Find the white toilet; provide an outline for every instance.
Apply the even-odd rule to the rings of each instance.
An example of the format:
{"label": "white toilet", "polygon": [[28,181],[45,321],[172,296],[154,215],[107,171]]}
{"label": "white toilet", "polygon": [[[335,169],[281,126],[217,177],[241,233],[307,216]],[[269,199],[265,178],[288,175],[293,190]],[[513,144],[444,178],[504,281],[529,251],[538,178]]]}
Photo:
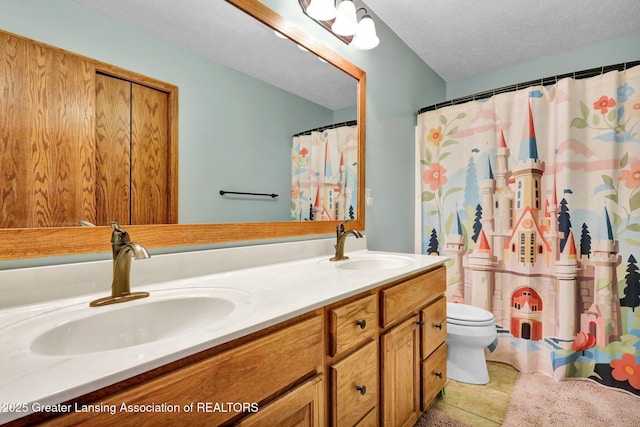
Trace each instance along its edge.
{"label": "white toilet", "polygon": [[492,313],[481,308],[463,304],[451,303],[447,302],[447,337],[446,341],[448,346],[447,367],[447,377],[457,381],[473,384],[488,384],[489,376],[484,352],[484,348],[494,341],[497,334],[495,324],[495,319]]}

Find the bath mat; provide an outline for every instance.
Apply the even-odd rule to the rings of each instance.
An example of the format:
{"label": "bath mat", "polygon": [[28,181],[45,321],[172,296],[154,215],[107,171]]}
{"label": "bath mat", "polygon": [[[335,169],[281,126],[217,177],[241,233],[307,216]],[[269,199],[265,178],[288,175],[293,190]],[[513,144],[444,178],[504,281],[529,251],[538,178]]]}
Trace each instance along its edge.
{"label": "bath mat", "polygon": [[640,427],[640,398],[629,393],[603,386],[594,382],[586,380],[572,380],[556,381],[542,373],[520,374],[511,393],[511,398],[505,416],[503,427],[528,427],[545,426],[577,427],[592,426],[623,427]]}
{"label": "bath mat", "polygon": [[467,424],[461,421],[457,420],[442,412],[434,409],[429,409],[424,413],[414,426],[415,427],[472,427]]}

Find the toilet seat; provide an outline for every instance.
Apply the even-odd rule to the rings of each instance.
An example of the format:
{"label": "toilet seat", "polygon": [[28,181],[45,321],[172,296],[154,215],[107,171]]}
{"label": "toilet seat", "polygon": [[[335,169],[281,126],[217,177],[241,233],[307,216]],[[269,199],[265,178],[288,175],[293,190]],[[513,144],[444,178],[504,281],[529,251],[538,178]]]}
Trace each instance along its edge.
{"label": "toilet seat", "polygon": [[448,303],[447,304],[447,322],[451,324],[466,326],[477,326],[475,327],[492,325],[495,323],[495,319],[492,313],[481,308],[464,304]]}

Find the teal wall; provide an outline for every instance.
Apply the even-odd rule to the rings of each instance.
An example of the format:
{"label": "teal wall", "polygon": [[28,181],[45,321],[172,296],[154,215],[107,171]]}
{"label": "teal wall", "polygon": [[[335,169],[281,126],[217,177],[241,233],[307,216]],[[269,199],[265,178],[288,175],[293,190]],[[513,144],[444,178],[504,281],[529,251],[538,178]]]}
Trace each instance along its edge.
{"label": "teal wall", "polygon": [[447,82],[447,99],[453,99],[509,85],[582,70],[632,61],[640,60],[640,33],[632,36],[614,39],[559,55],[542,58],[538,60],[500,69],[495,71],[464,79]]}

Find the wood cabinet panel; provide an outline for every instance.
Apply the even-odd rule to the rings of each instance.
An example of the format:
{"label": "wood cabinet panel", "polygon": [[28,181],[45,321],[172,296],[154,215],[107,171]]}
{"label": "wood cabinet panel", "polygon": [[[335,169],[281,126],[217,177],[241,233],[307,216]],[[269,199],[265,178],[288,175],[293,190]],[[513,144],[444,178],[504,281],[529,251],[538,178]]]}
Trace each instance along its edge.
{"label": "wood cabinet panel", "polygon": [[339,362],[331,366],[333,393],[332,399],[333,409],[333,414],[332,418],[334,426],[352,426],[368,413],[373,407],[377,406],[378,394],[378,349],[376,341],[372,341],[361,349],[350,355]]}
{"label": "wood cabinet panel", "polygon": [[420,339],[419,316],[414,315],[381,336],[382,380],[381,386],[382,398],[382,426],[412,426],[420,416]]}
{"label": "wood cabinet panel", "polygon": [[131,175],[131,82],[102,74],[96,74],[96,166],[97,170],[96,185],[97,212],[96,217],[96,225],[107,225],[112,221],[116,221],[123,225],[131,223],[130,207],[131,199],[130,183]]}
{"label": "wood cabinet panel", "polygon": [[423,359],[427,357],[446,340],[447,334],[447,325],[446,302],[444,295],[442,296],[422,310],[421,309],[422,333],[422,347],[421,356]]}
{"label": "wood cabinet panel", "polygon": [[378,333],[377,326],[378,322],[377,295],[369,295],[358,300],[329,310],[329,355],[333,356],[368,340],[374,339]]}
{"label": "wood cabinet panel", "polygon": [[11,228],[77,227],[80,219],[99,225],[108,225],[113,219],[123,224],[164,224],[177,222],[177,88],[73,53],[15,35],[0,31],[0,151],[0,229]]}
{"label": "wood cabinet panel", "polygon": [[76,226],[80,218],[94,220],[95,205],[94,112],[95,98],[94,65],[80,58],[3,32],[0,36],[0,86],[3,96],[0,104],[2,175],[0,179],[0,228],[21,227]]}
{"label": "wood cabinet panel", "polygon": [[374,408],[361,419],[355,426],[358,427],[377,427],[378,425],[378,418],[377,414],[378,412],[378,408]]}
{"label": "wood cabinet panel", "polygon": [[[194,402],[196,410],[199,403],[221,404],[223,409],[227,403],[260,403],[304,377],[322,371],[323,357],[322,316],[315,316],[193,364],[189,365],[125,391],[100,400],[101,403],[120,405],[144,405],[165,403],[182,407]],[[62,426],[91,420],[91,426],[134,425],[154,425],[190,426],[204,424],[214,426],[227,422],[240,414],[232,411],[195,411],[188,413],[183,411],[150,413],[128,412],[90,414],[76,413],[53,419],[48,425]]]}
{"label": "wood cabinet panel", "polygon": [[382,322],[382,326],[386,327],[395,322],[400,320],[408,314],[413,313],[444,292],[446,287],[446,269],[442,266],[433,270],[381,291]]}
{"label": "wood cabinet panel", "polygon": [[266,426],[279,427],[323,427],[325,423],[323,415],[324,411],[324,383],[321,376],[318,376],[297,387],[269,404],[259,409],[259,411],[246,417],[235,425],[245,427],[262,427]]}
{"label": "wood cabinet panel", "polygon": [[446,343],[442,343],[426,360],[422,362],[422,409],[423,411],[427,410],[435,398],[445,385],[446,383],[446,369],[447,347]]}
{"label": "wood cabinet panel", "polygon": [[131,89],[132,96],[131,115],[131,123],[132,171],[131,180],[132,202],[132,224],[164,224],[170,222],[170,187],[169,164],[170,160],[168,126],[169,121],[168,94],[139,84],[133,83]]}

